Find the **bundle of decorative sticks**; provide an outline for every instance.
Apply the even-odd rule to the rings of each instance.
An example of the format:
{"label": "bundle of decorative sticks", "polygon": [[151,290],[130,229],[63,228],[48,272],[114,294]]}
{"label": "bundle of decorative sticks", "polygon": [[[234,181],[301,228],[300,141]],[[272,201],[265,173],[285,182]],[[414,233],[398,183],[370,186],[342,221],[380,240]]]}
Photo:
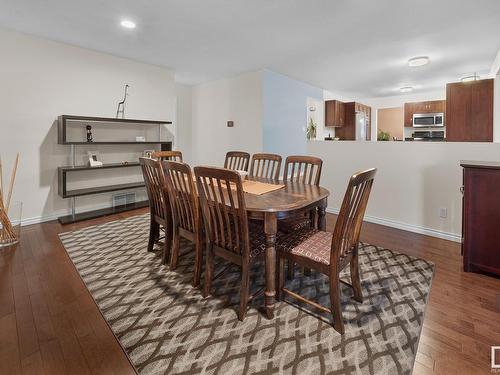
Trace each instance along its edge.
{"label": "bundle of decorative sticks", "polygon": [[[19,153],[18,153],[15,161],[14,166],[12,171],[8,190],[4,190],[3,177],[2,161],[0,157],[0,222],[1,226],[0,233],[0,242],[14,242],[18,239],[17,235],[9,218],[8,214],[11,202],[12,195],[19,159]],[[7,194],[3,195],[5,191]]]}

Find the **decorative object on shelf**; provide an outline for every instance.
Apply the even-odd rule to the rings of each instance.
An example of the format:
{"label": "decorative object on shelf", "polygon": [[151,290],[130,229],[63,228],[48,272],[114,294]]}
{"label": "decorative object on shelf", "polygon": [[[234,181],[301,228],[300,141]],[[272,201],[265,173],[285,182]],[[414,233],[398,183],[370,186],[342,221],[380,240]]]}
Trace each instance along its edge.
{"label": "decorative object on shelf", "polygon": [[102,167],[103,165],[102,161],[98,160],[100,159],[100,155],[98,151],[88,151],[89,163],[90,166],[93,167]]}
{"label": "decorative object on shelf", "polygon": [[122,161],[123,166],[124,165],[128,165],[129,163],[129,161]]}
{"label": "decorative object on shelf", "polygon": [[87,125],[86,128],[86,134],[87,142],[93,142],[92,127],[91,125]]}
{"label": "decorative object on shelf", "polygon": [[125,117],[125,105],[128,94],[128,88],[131,87],[127,84],[126,83],[124,90],[124,96],[123,100],[118,103],[117,111],[116,114],[116,118],[120,118],[124,119]]}
{"label": "decorative object on shelf", "polygon": [[144,136],[136,136],[135,140],[137,141],[135,142],[145,142],[146,140]]}
{"label": "decorative object on shelf", "polygon": [[[22,204],[21,202],[17,202],[11,207],[12,194],[19,161],[19,152],[16,157],[9,184],[8,190],[4,190],[3,179],[3,175],[2,162],[0,157],[0,247],[10,246],[19,242],[21,210]],[[15,214],[9,213],[10,208],[14,208]]]}
{"label": "decorative object on shelf", "polygon": [[377,140],[380,141],[389,141],[391,137],[390,138],[390,133],[379,130],[377,137]]}
{"label": "decorative object on shelf", "polygon": [[306,135],[308,140],[315,139],[316,137],[317,126],[311,116],[309,122],[307,129]]}

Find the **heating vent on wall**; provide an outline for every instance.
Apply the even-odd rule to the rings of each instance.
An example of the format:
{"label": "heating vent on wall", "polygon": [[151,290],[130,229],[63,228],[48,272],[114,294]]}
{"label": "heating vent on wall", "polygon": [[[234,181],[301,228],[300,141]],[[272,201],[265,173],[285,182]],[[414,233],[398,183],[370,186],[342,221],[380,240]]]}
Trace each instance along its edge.
{"label": "heating vent on wall", "polygon": [[134,192],[128,192],[130,193],[126,193],[114,194],[112,197],[113,207],[122,206],[132,204],[136,202],[136,193]]}

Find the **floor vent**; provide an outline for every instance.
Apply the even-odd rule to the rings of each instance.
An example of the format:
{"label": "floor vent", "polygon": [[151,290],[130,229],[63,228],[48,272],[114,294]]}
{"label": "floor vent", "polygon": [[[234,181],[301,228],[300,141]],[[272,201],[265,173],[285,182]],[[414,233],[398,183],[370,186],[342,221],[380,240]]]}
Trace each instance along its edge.
{"label": "floor vent", "polygon": [[136,193],[134,192],[130,192],[128,193],[114,194],[112,197],[113,207],[122,206],[132,204],[136,202]]}

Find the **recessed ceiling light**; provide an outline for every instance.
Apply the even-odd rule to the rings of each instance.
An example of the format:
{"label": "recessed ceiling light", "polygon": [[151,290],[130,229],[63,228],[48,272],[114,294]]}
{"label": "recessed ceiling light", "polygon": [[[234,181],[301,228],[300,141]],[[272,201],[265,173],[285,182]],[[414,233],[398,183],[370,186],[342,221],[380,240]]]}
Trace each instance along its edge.
{"label": "recessed ceiling light", "polygon": [[461,82],[468,82],[475,81],[480,79],[480,76],[475,73],[472,75],[461,78]]}
{"label": "recessed ceiling light", "polygon": [[415,57],[408,60],[408,65],[411,67],[415,67],[422,66],[428,64],[430,60],[428,56],[418,56],[420,57]]}
{"label": "recessed ceiling light", "polygon": [[399,90],[404,93],[413,91],[413,87],[411,86],[403,86],[405,87],[401,87]]}
{"label": "recessed ceiling light", "polygon": [[127,20],[122,20],[120,24],[121,24],[122,27],[129,29],[133,29],[137,26],[136,25],[133,21]]}

